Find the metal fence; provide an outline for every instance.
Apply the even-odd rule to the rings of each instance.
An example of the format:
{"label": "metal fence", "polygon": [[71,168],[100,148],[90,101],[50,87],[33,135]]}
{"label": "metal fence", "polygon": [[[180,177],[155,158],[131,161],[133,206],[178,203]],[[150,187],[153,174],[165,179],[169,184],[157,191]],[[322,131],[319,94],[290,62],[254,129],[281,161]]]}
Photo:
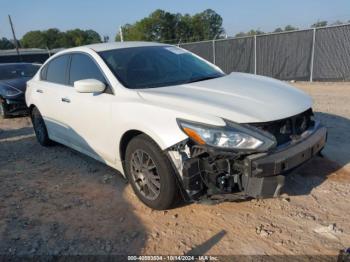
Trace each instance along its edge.
{"label": "metal fence", "polygon": [[224,72],[229,73],[234,71],[252,73],[268,76],[284,80],[323,81],[346,81],[350,80],[350,24],[332,26],[287,32],[266,34],[262,35],[207,41],[180,44],[181,47],[195,53],[220,67]]}

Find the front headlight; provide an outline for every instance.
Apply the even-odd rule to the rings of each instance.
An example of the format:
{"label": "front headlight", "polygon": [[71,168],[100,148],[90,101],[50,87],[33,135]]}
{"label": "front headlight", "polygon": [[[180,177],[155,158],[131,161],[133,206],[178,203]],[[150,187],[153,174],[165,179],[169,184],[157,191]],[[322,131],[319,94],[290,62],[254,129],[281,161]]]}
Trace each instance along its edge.
{"label": "front headlight", "polygon": [[219,127],[196,123],[182,120],[178,120],[179,125],[184,132],[193,140],[199,144],[229,149],[254,150],[265,150],[272,147],[275,143],[274,138],[265,136],[256,130],[252,130],[234,123],[227,123],[227,126]]}
{"label": "front headlight", "polygon": [[13,87],[7,86],[3,86],[1,87],[0,88],[0,93],[5,97],[10,96],[14,96],[18,95],[23,92]]}

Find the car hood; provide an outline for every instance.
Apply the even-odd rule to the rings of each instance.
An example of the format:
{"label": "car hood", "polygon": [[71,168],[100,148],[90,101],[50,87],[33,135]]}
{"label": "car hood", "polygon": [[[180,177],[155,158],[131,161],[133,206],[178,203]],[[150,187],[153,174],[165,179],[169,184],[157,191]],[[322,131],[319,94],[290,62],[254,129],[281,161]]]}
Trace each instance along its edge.
{"label": "car hood", "polygon": [[6,86],[13,87],[23,92],[24,93],[26,89],[26,84],[30,79],[30,77],[21,77],[23,78],[12,79],[4,80],[0,80],[0,89],[2,85],[3,86]]}
{"label": "car hood", "polygon": [[298,114],[310,108],[312,104],[312,100],[306,93],[287,84],[281,81],[266,77],[253,75],[244,73],[232,73],[226,76],[209,80],[180,85],[159,88],[143,89],[138,91],[140,96],[150,103],[165,107],[175,107],[182,111],[203,113],[212,115],[239,123],[267,122],[285,118]]}

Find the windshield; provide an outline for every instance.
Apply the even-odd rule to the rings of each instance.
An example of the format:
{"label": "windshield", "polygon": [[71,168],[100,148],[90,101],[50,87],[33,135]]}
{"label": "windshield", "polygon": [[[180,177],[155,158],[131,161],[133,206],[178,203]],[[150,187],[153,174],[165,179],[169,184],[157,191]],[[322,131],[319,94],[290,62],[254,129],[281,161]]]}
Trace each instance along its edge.
{"label": "windshield", "polygon": [[13,64],[9,65],[0,65],[0,80],[11,79],[13,79],[25,77],[33,77],[40,67],[39,65],[29,64]]}
{"label": "windshield", "polygon": [[224,75],[221,71],[191,53],[179,48],[171,46],[152,46],[150,47],[140,47],[117,49],[107,51],[99,52],[100,55],[118,79],[125,87],[133,89],[144,88],[151,88],[168,86],[200,81],[220,77]]}

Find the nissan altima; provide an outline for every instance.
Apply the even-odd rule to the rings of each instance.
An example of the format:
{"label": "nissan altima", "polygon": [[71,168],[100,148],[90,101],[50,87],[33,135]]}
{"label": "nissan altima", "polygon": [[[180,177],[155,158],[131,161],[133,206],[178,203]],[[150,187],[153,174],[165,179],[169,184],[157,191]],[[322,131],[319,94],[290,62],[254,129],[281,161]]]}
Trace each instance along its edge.
{"label": "nissan altima", "polygon": [[51,57],[28,83],[26,98],[37,139],[41,145],[48,146],[54,141],[65,145],[119,170],[129,181],[135,193],[142,202],[154,209],[166,209],[172,206],[180,195],[192,201],[222,197],[257,198],[278,196],[287,176],[294,175],[291,171],[320,152],[326,143],[327,130],[315,119],[312,109],[312,100],[307,94],[283,82],[267,77],[242,73],[226,74],[216,66],[192,53],[176,46],[145,42],[124,42],[89,45],[65,50]]}

